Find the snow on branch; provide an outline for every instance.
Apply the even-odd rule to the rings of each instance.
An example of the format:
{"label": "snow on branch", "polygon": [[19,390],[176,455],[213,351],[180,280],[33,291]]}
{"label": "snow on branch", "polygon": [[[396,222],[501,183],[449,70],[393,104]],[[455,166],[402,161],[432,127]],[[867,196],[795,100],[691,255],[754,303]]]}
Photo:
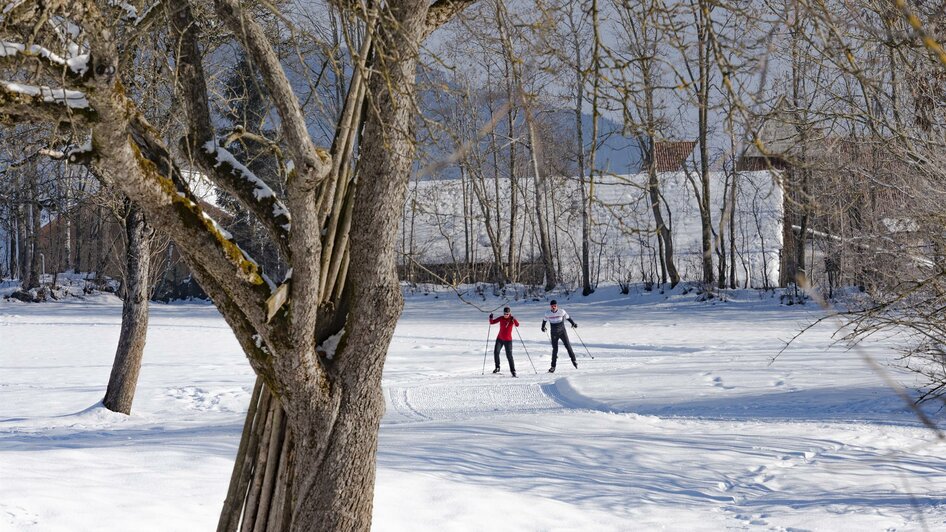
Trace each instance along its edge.
{"label": "snow on branch", "polygon": [[0,41],[0,58],[14,60],[21,56],[35,58],[50,67],[59,70],[64,69],[71,79],[83,79],[89,72],[89,54],[78,54],[78,48],[70,47],[72,52],[69,57],[63,57],[48,49],[35,44],[28,46],[18,43],[6,41]]}
{"label": "snow on branch", "polygon": [[73,90],[52,88],[45,86],[37,86],[4,81],[0,81],[0,84],[9,92],[40,99],[45,103],[52,103],[64,105],[71,109],[90,109],[90,104],[84,93]]}
{"label": "snow on branch", "polygon": [[94,151],[90,135],[83,144],[69,146],[62,150],[57,150],[49,147],[41,149],[38,153],[46,156],[54,160],[66,161],[70,164],[76,164],[88,166],[91,161]]}
{"label": "snow on branch", "polygon": [[118,10],[124,14],[123,20],[130,22],[136,26],[147,20],[152,13],[156,12],[155,8],[161,5],[162,1],[160,0],[152,3],[141,12],[133,5],[127,2],[116,0],[109,0],[108,5],[113,8]]}
{"label": "snow on branch", "polygon": [[288,243],[288,236],[291,226],[291,219],[289,211],[272,190],[265,182],[237,160],[229,151],[218,145],[215,140],[209,140],[202,145],[202,152],[211,159],[207,162],[215,171],[215,181],[228,192],[234,195],[259,217],[264,224],[273,228],[277,233],[277,238],[283,243]]}
{"label": "snow on branch", "polygon": [[116,8],[124,12],[126,20],[134,21],[139,18],[137,8],[129,3],[115,0],[111,0],[107,3],[111,7]]}
{"label": "snow on branch", "polygon": [[83,92],[22,84],[0,80],[0,115],[7,121],[43,121],[56,124],[65,123],[81,123],[97,121],[97,113],[90,105]]}

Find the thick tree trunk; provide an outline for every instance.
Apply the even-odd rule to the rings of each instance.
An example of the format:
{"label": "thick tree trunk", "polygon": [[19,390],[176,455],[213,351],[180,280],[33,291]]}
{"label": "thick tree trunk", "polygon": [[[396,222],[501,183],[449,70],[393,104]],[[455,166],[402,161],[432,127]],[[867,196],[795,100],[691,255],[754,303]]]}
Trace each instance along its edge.
{"label": "thick tree trunk", "polygon": [[[301,358],[318,357],[325,366],[325,386],[306,391],[291,389],[275,397],[261,384],[250,408],[229,492],[217,530],[293,531],[369,530],[371,525],[379,422],[385,409],[380,380],[386,353],[403,304],[395,267],[397,226],[389,222],[401,217],[414,150],[413,142],[416,53],[425,28],[427,3],[423,0],[410,0],[385,8],[374,53],[385,71],[371,78],[368,92],[372,105],[367,107],[354,193],[350,247],[336,246],[332,254],[347,257],[334,285],[328,284],[320,297],[338,323],[326,325],[320,311],[318,330],[335,332],[344,329],[343,338],[331,358],[314,353]],[[313,334],[306,331],[285,331],[291,336]],[[318,342],[325,341],[325,335],[317,331]],[[274,353],[277,360],[285,355]]]}
{"label": "thick tree trunk", "polygon": [[126,242],[126,273],[121,330],[115,358],[103,403],[109,410],[130,415],[144,350],[148,323],[148,303],[150,270],[150,229],[147,225],[142,211],[138,206],[126,199],[126,218],[125,222]]}

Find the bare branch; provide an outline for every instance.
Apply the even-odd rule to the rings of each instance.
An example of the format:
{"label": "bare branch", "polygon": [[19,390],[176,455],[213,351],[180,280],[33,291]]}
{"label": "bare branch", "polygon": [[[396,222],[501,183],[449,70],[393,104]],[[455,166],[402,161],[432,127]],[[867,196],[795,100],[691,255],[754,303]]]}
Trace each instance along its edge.
{"label": "bare branch", "polygon": [[894,4],[904,18],[920,37],[924,45],[931,54],[944,66],[946,66],[946,51],[940,43],[931,35],[925,30],[921,21],[910,9],[905,0],[893,0]]}
{"label": "bare branch", "polygon": [[284,134],[297,169],[297,175],[294,186],[302,191],[312,191],[321,179],[327,175],[331,167],[330,157],[327,152],[316,148],[308,132],[301,107],[279,60],[263,29],[256,21],[249,17],[235,0],[215,0],[217,13],[241,42],[263,78],[281,119],[281,129]]}
{"label": "bare branch", "polygon": [[[301,330],[314,332],[317,319],[322,244],[320,236],[321,228],[318,203],[316,199],[317,187],[331,173],[332,161],[328,152],[315,146],[309,134],[301,107],[273,47],[261,26],[245,12],[237,0],[214,0],[218,15],[242,43],[244,48],[263,78],[280,117],[280,127],[293,159],[295,169],[287,178],[287,202],[292,213],[293,225],[289,244],[293,252],[292,268],[294,273],[290,296],[292,301],[290,309],[292,323]],[[314,334],[305,338],[297,339],[296,348],[301,353],[314,353]]]}
{"label": "bare branch", "polygon": [[177,55],[179,84],[186,107],[189,133],[182,140],[185,151],[216,184],[239,200],[264,226],[287,258],[293,255],[289,244],[291,219],[288,209],[265,183],[254,175],[214,141],[206,84],[198,43],[198,28],[189,5],[185,3],[176,8],[172,15],[172,30],[178,41],[175,51]]}

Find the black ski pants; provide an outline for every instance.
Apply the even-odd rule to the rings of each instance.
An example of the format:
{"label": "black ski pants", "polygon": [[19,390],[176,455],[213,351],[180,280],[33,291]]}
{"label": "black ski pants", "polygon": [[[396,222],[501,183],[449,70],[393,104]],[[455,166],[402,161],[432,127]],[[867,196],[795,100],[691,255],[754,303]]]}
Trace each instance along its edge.
{"label": "black ski pants", "polygon": [[550,336],[552,347],[552,357],[551,366],[555,368],[557,361],[559,340],[561,340],[573,363],[576,364],[576,357],[571,345],[565,328],[563,327],[552,327]]}
{"label": "black ski pants", "polygon": [[504,346],[510,371],[514,374],[516,370],[512,353],[512,340],[504,340],[496,339],[494,349],[494,356],[495,368],[500,368],[500,351]]}

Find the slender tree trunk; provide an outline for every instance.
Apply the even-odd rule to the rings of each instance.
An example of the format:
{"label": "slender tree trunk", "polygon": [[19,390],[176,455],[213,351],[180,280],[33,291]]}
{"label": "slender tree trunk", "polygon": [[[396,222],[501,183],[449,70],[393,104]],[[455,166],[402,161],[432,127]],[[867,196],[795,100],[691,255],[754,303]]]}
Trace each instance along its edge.
{"label": "slender tree trunk", "polygon": [[712,244],[713,240],[711,212],[708,137],[709,79],[709,65],[708,50],[710,43],[708,36],[709,12],[705,0],[700,0],[699,4],[700,12],[697,17],[700,22],[697,29],[698,43],[698,58],[699,80],[698,95],[699,117],[700,172],[702,186],[700,211],[702,231],[702,258],[703,282],[707,287],[711,287],[714,281],[713,256]]}
{"label": "slender tree trunk", "polygon": [[[498,232],[501,227],[498,210],[493,207],[494,202],[489,196],[486,189],[485,178],[481,174],[477,176],[471,176],[471,184],[482,214],[484,218],[484,226],[486,230],[494,262],[496,265],[496,281],[501,285],[505,285],[508,280],[503,267],[502,246],[501,248],[500,236]],[[495,212],[497,220],[494,226],[493,222],[493,216]]]}
{"label": "slender tree trunk", "polygon": [[717,252],[719,259],[717,277],[717,286],[720,290],[726,288],[727,283],[728,259],[726,241],[726,233],[727,221],[733,217],[732,208],[730,202],[729,187],[733,186],[732,177],[727,174],[727,177],[723,187],[723,192],[724,204],[719,221],[717,243]]}
{"label": "slender tree trunk", "polygon": [[[516,238],[518,211],[518,184],[516,172],[517,142],[509,142],[509,188],[510,192],[509,215],[509,241],[507,253],[506,268],[506,277],[511,280],[516,281],[518,276],[515,263],[516,249]],[[507,115],[508,125],[510,136],[512,139],[515,126],[515,118],[511,104],[510,109]]]}
{"label": "slender tree trunk", "polygon": [[659,230],[657,233],[657,256],[659,260],[659,265],[660,269],[659,273],[661,281],[660,280],[661,284],[666,284],[668,281],[668,274],[665,260],[663,239],[662,235]]}
{"label": "slender tree trunk", "polygon": [[680,277],[675,265],[673,257],[674,252],[673,247],[672,236],[670,230],[664,222],[663,216],[660,208],[659,185],[655,166],[651,164],[649,170],[648,190],[650,197],[653,214],[663,247],[664,255],[664,261],[672,288],[676,286],[680,281]]}
{"label": "slender tree trunk", "polygon": [[38,202],[38,190],[36,173],[34,168],[29,168],[29,203],[27,207],[28,220],[29,256],[29,269],[26,284],[27,289],[39,287],[41,283],[40,275],[41,255],[39,238],[41,226],[41,214],[42,210]]}
{"label": "slender tree trunk", "polygon": [[[799,48],[801,19],[796,5],[791,44],[792,62],[792,83],[793,117],[800,147],[800,180],[797,184],[794,199],[800,211],[799,230],[795,244],[795,253],[794,274],[791,281],[796,283],[806,276],[806,253],[805,248],[809,219],[809,204],[810,200],[809,181],[810,170],[807,158],[808,130],[807,99],[803,78],[805,74]],[[799,176],[793,172],[793,177]]]}
{"label": "slender tree trunk", "polygon": [[144,351],[148,322],[148,297],[149,293],[151,232],[139,207],[132,202],[126,199],[126,217],[125,222],[126,244],[126,264],[121,331],[115,358],[103,403],[109,410],[126,414],[130,414]]}
{"label": "slender tree trunk", "polygon": [[83,230],[85,226],[82,219],[84,209],[82,205],[77,203],[75,211],[75,215],[73,224],[75,236],[74,257],[74,265],[73,272],[77,274],[82,271],[83,235]]}
{"label": "slender tree trunk", "polygon": [[90,262],[95,269],[95,279],[96,283],[100,284],[104,282],[104,274],[103,269],[105,264],[106,248],[106,242],[108,239],[108,230],[104,215],[102,206],[98,206],[95,211],[96,238],[94,247],[95,251],[94,256]]}
{"label": "slender tree trunk", "polygon": [[62,233],[62,260],[55,272],[57,273],[71,270],[73,266],[72,257],[72,238],[71,234],[72,224],[71,193],[70,183],[71,169],[66,169],[63,173],[59,175],[58,184],[61,190],[60,195],[60,203],[58,216]]}
{"label": "slender tree trunk", "polygon": [[[573,54],[575,79],[575,90],[574,111],[577,136],[576,143],[576,155],[582,206],[582,251],[581,260],[583,295],[587,295],[592,292],[589,271],[590,221],[588,210],[585,186],[586,164],[585,157],[582,107],[584,102],[585,73],[582,61],[582,52],[579,32],[574,31],[572,35]],[[597,128],[597,108],[595,104],[593,120],[592,145],[592,152],[594,152]],[[569,14],[572,29],[575,30],[577,25],[574,19],[574,11],[570,9]],[[597,42],[592,60],[597,62]],[[594,157],[592,157],[592,167],[594,164]]]}
{"label": "slender tree trunk", "polygon": [[729,228],[730,250],[729,272],[730,288],[734,290],[737,286],[736,273],[736,224],[735,220],[738,177],[738,173],[734,171],[730,188],[730,209]]}
{"label": "slender tree trunk", "polygon": [[472,269],[471,232],[472,216],[471,201],[469,196],[468,183],[468,178],[465,164],[461,164],[460,167],[462,200],[463,206],[464,244],[464,259],[467,275],[471,275]]}
{"label": "slender tree trunk", "polygon": [[19,202],[16,208],[17,212],[17,266],[16,275],[19,280],[23,288],[29,288],[28,284],[30,257],[30,247],[28,207],[25,203],[24,199],[21,194],[18,198]]}
{"label": "slender tree trunk", "polygon": [[[516,128],[515,117],[516,110],[513,104],[515,100],[517,84],[522,84],[515,65],[518,58],[514,57],[514,53],[510,39],[506,31],[505,12],[503,4],[497,1],[494,5],[494,11],[503,51],[503,61],[506,96],[509,107],[506,114],[507,122],[507,133],[510,140],[508,148],[508,169],[510,192],[509,240],[506,257],[507,273],[506,278],[510,277],[513,270],[513,261],[515,253],[515,234],[517,205],[516,190],[516,150],[517,142],[514,141]],[[499,175],[497,166],[496,176]],[[495,134],[492,139],[495,143]]]}
{"label": "slender tree trunk", "polygon": [[545,272],[545,290],[550,292],[558,283],[557,275],[546,217],[544,210],[545,201],[546,179],[541,172],[537,152],[537,138],[532,120],[527,120],[531,152],[531,159],[535,180],[535,195],[536,223],[538,227],[540,248]]}
{"label": "slender tree trunk", "polygon": [[[668,276],[672,289],[680,282],[680,277],[675,265],[673,257],[674,253],[672,235],[669,228],[666,224],[660,205],[660,195],[658,175],[656,167],[655,152],[656,140],[652,137],[642,140],[645,145],[648,153],[647,160],[648,184],[647,188],[652,211],[662,253],[662,261],[661,266],[662,270],[666,269],[666,276],[661,275],[665,284]],[[647,91],[647,95],[650,102],[651,91]]]}

